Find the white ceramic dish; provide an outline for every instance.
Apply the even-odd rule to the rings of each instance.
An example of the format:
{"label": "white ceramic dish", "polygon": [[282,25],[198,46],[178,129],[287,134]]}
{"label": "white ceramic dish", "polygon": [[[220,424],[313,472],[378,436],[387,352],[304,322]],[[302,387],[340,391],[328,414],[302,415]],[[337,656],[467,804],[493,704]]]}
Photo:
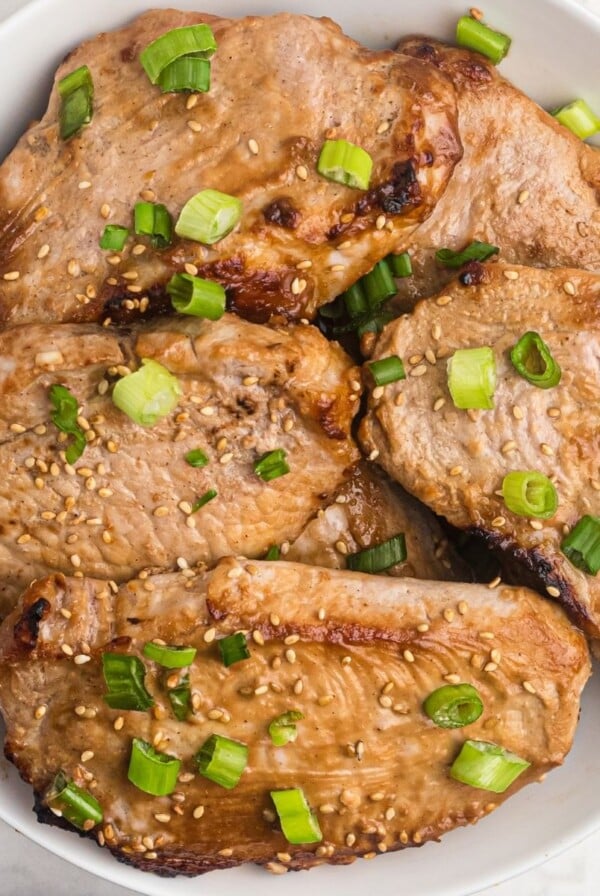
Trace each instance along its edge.
{"label": "white ceramic dish", "polygon": [[[376,890],[380,896],[402,892],[424,896],[463,896],[504,880],[564,850],[600,827],[600,711],[600,680],[594,680],[587,688],[575,746],[564,767],[552,773],[542,786],[527,788],[476,827],[452,832],[440,843],[377,858],[374,862],[358,861],[351,869],[323,867],[310,873],[277,878],[253,867],[213,873],[200,879],[165,880],[119,864],[108,853],[70,834],[37,824],[31,811],[32,795],[5,760],[0,760],[0,817],[39,844],[75,864],[110,881],[152,896],[195,896],[200,891],[208,896],[227,896],[240,887],[247,896],[301,895],[310,887],[351,896]],[[330,16],[340,22],[348,33],[373,46],[391,45],[402,34],[420,32],[450,39],[456,18],[469,6],[464,0],[370,0],[367,8],[360,0],[177,0],[172,3],[147,0],[104,0],[94,4],[77,0],[37,0],[0,26],[0,77],[4,99],[0,112],[0,157],[7,153],[30,118],[44,109],[53,70],[65,53],[85,37],[117,26],[151,5],[202,9],[228,15],[275,12],[280,9]],[[580,95],[596,109],[600,109],[600,81],[597,76],[600,41],[600,21],[567,0],[486,0],[482,3],[488,21],[513,36],[513,47],[501,71],[543,105],[552,107]]]}

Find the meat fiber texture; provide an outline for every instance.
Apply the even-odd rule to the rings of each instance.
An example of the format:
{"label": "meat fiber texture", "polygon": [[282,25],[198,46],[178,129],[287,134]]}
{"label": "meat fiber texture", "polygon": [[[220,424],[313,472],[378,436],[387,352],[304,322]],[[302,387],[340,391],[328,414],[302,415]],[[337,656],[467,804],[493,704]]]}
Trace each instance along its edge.
{"label": "meat fiber texture", "polygon": [[[516,564],[520,578],[529,577],[543,592],[562,602],[575,623],[596,639],[600,632],[600,580],[575,568],[561,550],[561,541],[584,514],[600,516],[600,275],[571,269],[542,270],[493,264],[478,267],[479,286],[465,286],[457,279],[441,296],[421,302],[413,312],[388,325],[377,346],[375,358],[397,354],[406,359],[414,356],[423,360],[407,368],[407,379],[388,385],[376,399],[372,394],[368,414],[362,423],[361,436],[364,450],[378,452],[378,462],[404,487],[455,526],[471,531]],[[495,358],[497,382],[492,410],[459,410],[452,402],[447,383],[447,360],[457,349],[490,346]],[[551,519],[530,519],[507,510],[500,489],[509,471],[538,471],[553,480],[558,496],[558,509]],[[563,372],[559,385],[548,389],[538,388],[519,375],[509,359],[509,351],[528,330],[538,332]]]}
{"label": "meat fiber texture", "polygon": [[[390,51],[370,51],[344,35],[331,20],[286,14],[231,20],[200,14],[155,9],[119,31],[99,35],[72,52],[58,70],[57,81],[83,64],[90,68],[95,90],[93,122],[66,143],[58,133],[59,97],[54,86],[46,115],[28,130],[0,169],[0,322],[129,320],[141,312],[171,307],[163,289],[172,274],[189,265],[203,276],[225,284],[231,307],[261,322],[273,314],[307,318],[367,272],[431,213],[463,151],[457,135],[455,90],[449,79],[426,62]],[[132,237],[121,254],[101,250],[98,242],[106,224],[131,225],[134,206],[140,200],[164,203],[175,220],[191,196],[208,187],[235,196],[243,202],[243,216],[236,230],[211,248],[178,237],[162,252]],[[212,61],[212,85],[207,94],[164,94],[149,82],[138,55],[152,41],[172,28],[208,21],[219,45]],[[315,167],[325,139],[346,139],[368,151],[374,160],[370,191],[354,190],[321,177]]]}
{"label": "meat fiber texture", "polygon": [[[125,862],[162,874],[195,874],[254,861],[277,873],[328,863],[340,864],[436,839],[453,827],[477,822],[523,786],[536,781],[563,760],[572,743],[579,710],[580,693],[591,671],[586,644],[558,607],[526,589],[385,578],[287,563],[248,562],[242,558],[223,560],[214,571],[188,578],[181,573],[135,580],[113,590],[101,581],[53,576],[33,584],[0,629],[0,706],[7,725],[6,752],[35,791],[41,819],[58,823],[45,804],[47,790],[59,768],[100,802],[104,821],[87,833]],[[496,743],[532,763],[503,795],[498,795],[454,781],[448,770],[466,738]],[[152,712],[110,710],[104,700],[101,655],[107,649],[144,659],[146,685],[156,702]],[[176,791],[167,797],[151,797],[127,781],[132,737],[142,738],[182,762]],[[423,713],[422,701],[436,688],[457,680],[475,685],[485,706],[481,719],[462,729],[439,728]],[[229,792],[200,775],[193,755],[213,732],[242,742],[248,746],[248,763],[237,786]],[[322,830],[322,841],[309,845],[289,845],[277,823],[269,791],[301,786]],[[170,673],[142,656],[145,643],[154,638],[198,648],[190,668]],[[297,741],[276,748],[267,733],[270,721],[292,708],[301,712]],[[251,658],[225,668],[216,641],[240,629],[247,631]],[[189,673],[192,707],[184,722],[173,718],[165,690]]]}

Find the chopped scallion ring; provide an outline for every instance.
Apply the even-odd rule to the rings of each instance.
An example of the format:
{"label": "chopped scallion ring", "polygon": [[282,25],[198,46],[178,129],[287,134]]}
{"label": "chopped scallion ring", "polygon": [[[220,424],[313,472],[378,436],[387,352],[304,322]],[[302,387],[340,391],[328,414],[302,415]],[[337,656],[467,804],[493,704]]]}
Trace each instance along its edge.
{"label": "chopped scallion ring", "polygon": [[561,543],[561,549],[573,565],[590,575],[596,576],[600,569],[600,517],[584,514]]}
{"label": "chopped scallion ring", "polygon": [[137,656],[107,652],[102,654],[103,673],[108,692],[104,697],[105,702],[113,709],[118,709],[136,711],[146,711],[154,705],[154,700],[145,687],[144,680],[146,671],[143,663]]}
{"label": "chopped scallion ring", "polygon": [[178,236],[207,245],[211,245],[219,241],[229,234],[241,219],[243,210],[242,202],[237,198],[213,189],[206,189],[196,194],[184,205],[175,227]]}
{"label": "chopped scallion ring", "polygon": [[592,136],[600,130],[600,119],[583,99],[578,99],[552,112],[553,116],[579,138],[584,140]]}
{"label": "chopped scallion ring", "polygon": [[350,318],[355,318],[368,312],[369,308],[365,292],[360,280],[351,286],[341,295],[348,314]]}
{"label": "chopped scallion ring", "polygon": [[93,102],[94,90],[92,78],[89,68],[84,65],[62,78],[58,83],[58,89],[61,99],[61,105],[59,113],[59,121],[60,135],[63,140],[67,140],[78,132],[81,128],[92,120],[93,112]]}
{"label": "chopped scallion ring", "polygon": [[490,409],[494,407],[493,397],[496,385],[496,370],[493,352],[489,346],[457,350],[449,360],[447,368],[448,386],[454,405],[460,409]]}
{"label": "chopped scallion ring", "polygon": [[167,694],[174,715],[180,721],[185,721],[189,712],[191,703],[191,692],[189,675],[185,675],[174,688],[168,689]]}
{"label": "chopped scallion ring", "polygon": [[556,512],[558,505],[558,497],[555,487],[549,478],[537,471],[514,471],[507,474],[503,479],[502,488],[503,497],[506,507],[512,512],[522,516],[544,519],[551,518]]}
{"label": "chopped scallion ring", "polygon": [[276,545],[272,545],[268,550],[265,556],[265,561],[277,561],[280,559],[281,553],[280,547]]}
{"label": "chopped scallion ring", "polygon": [[462,747],[450,770],[450,774],[453,779],[476,788],[487,790],[497,793],[504,793],[517,778],[530,766],[529,762],[495,744],[476,740],[467,740]]}
{"label": "chopped scallion ring", "polygon": [[134,230],[137,235],[149,236],[154,247],[162,250],[172,243],[172,220],[169,212],[163,204],[148,202],[138,202],[134,208]]}
{"label": "chopped scallion ring", "polygon": [[206,466],[209,462],[208,458],[201,449],[193,449],[186,453],[184,459],[189,465],[195,468],[200,468]]}
{"label": "chopped scallion ring", "polygon": [[46,795],[46,802],[49,808],[54,810],[78,829],[87,831],[103,821],[103,813],[100,804],[95,798],[66,777],[65,772],[59,771]]}
{"label": "chopped scallion ring", "polygon": [[289,473],[290,469],[286,457],[286,452],[282,449],[276,449],[262,455],[254,464],[254,471],[263,481],[267,482],[280,477]]}
{"label": "chopped scallion ring", "polygon": [[220,735],[213,734],[207,739],[198,752],[195,757],[200,774],[224,788],[231,789],[237,785],[247,764],[248,756],[248,749],[245,744]]}
{"label": "chopped scallion ring", "polygon": [[221,284],[185,273],[176,273],[166,286],[166,291],[170,295],[173,308],[179,313],[214,320],[220,319],[225,312],[226,298],[225,290]]}
{"label": "chopped scallion ring", "polygon": [[147,642],[143,649],[144,656],[156,662],[163,667],[170,669],[178,669],[188,666],[193,662],[197,652],[196,648],[187,646],[172,646],[154,643],[155,642]]}
{"label": "chopped scallion ring", "polygon": [[51,415],[51,420],[58,429],[72,437],[72,442],[66,447],[65,456],[67,463],[71,465],[75,463],[83,453],[87,443],[85,437],[85,433],[78,423],[79,410],[76,398],[67,388],[59,384],[55,384],[50,387],[49,396],[54,411]]}
{"label": "chopped scallion ring", "polygon": [[495,65],[499,64],[508,53],[511,43],[511,38],[505,34],[494,30],[471,16],[463,16],[458,20],[456,34],[457,45],[466,47],[488,57]]}
{"label": "chopped scallion ring", "polygon": [[189,55],[177,59],[164,68],[159,75],[157,83],[163,93],[176,92],[209,92],[211,80],[211,64],[209,60]]}
{"label": "chopped scallion ring", "polygon": [[113,403],[136,423],[145,427],[153,426],[161,419],[170,413],[177,405],[182,392],[178,380],[162,365],[152,359],[143,359],[141,367],[136,371],[123,377],[115,384],[112,395]]}
{"label": "chopped scallion ring", "polygon": [[401,533],[378,545],[347,556],[347,568],[354,571],[375,574],[382,572],[397,564],[402,563],[407,559],[405,535]]}
{"label": "chopped scallion ring", "polygon": [[320,842],[323,838],[316,815],[311,809],[302,790],[298,788],[285,790],[271,791],[270,794],[276,809],[284,836],[290,844],[304,844]]}
{"label": "chopped scallion ring", "polygon": [[397,356],[392,356],[366,364],[369,370],[376,386],[381,386],[407,378],[402,360]]}
{"label": "chopped scallion ring", "polygon": [[426,714],[439,728],[460,728],[473,723],[480,717],[483,711],[483,704],[477,690],[471,684],[463,683],[455,685],[445,685],[432,692],[423,703],[423,708]]}
{"label": "chopped scallion ring", "polygon": [[250,652],[248,648],[246,636],[243,633],[239,632],[221,639],[217,643],[224,666],[228,667],[236,663],[250,658]]}
{"label": "chopped scallion ring", "polygon": [[376,264],[373,269],[363,276],[360,281],[370,308],[375,308],[388,299],[396,295],[398,291],[394,279],[392,272],[386,260],[382,259]]}
{"label": "chopped scallion ring", "polygon": [[561,368],[554,359],[548,347],[536,331],[528,331],[522,336],[511,350],[510,354],[511,362],[519,374],[531,384],[544,389],[552,388],[560,382],[561,376]]}
{"label": "chopped scallion ring", "polygon": [[283,746],[296,740],[298,733],[296,722],[304,719],[304,715],[300,712],[296,710],[290,710],[275,718],[268,726],[268,731],[272,741],[275,746]]}
{"label": "chopped scallion ring", "polygon": [[445,248],[438,250],[435,254],[436,259],[446,267],[455,269],[470,261],[476,261],[483,262],[499,252],[499,248],[490,244],[478,241],[473,241],[462,250],[456,251]]}
{"label": "chopped scallion ring", "polygon": [[99,243],[100,249],[107,250],[114,252],[122,252],[130,232],[128,228],[120,225],[114,225],[110,224],[105,226],[104,230],[100,239]]}
{"label": "chopped scallion ring", "polygon": [[191,514],[195,513],[219,495],[215,489],[208,489],[202,496],[196,500],[192,506]]}
{"label": "chopped scallion ring", "polygon": [[158,752],[147,742],[138,738],[133,738],[128,773],[128,780],[142,791],[153,796],[166,796],[171,794],[177,786],[177,779],[181,765],[181,761],[171,755]]}
{"label": "chopped scallion ring", "polygon": [[162,71],[173,62],[181,57],[198,54],[206,58],[214,54],[217,47],[213,32],[207,24],[202,23],[194,25],[177,28],[170,30],[149,44],[140,54],[140,61],[151,82],[156,85]]}
{"label": "chopped scallion ring", "polygon": [[399,278],[405,278],[412,275],[412,264],[409,252],[405,252],[400,254],[389,254],[386,259],[394,277]]}
{"label": "chopped scallion ring", "polygon": [[321,150],[317,164],[317,172],[329,180],[354,188],[364,190],[368,189],[373,166],[373,161],[370,155],[363,149],[348,141],[342,139],[338,140],[326,140]]}

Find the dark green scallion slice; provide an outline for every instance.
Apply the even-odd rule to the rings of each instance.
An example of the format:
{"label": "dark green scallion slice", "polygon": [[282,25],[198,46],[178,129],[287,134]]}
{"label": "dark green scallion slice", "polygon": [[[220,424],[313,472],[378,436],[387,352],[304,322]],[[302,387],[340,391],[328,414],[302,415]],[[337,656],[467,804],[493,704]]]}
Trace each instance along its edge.
{"label": "dark green scallion slice", "polygon": [[182,761],[170,755],[158,752],[147,742],[138,738],[133,738],[128,773],[128,780],[144,793],[156,796],[168,796],[176,789],[178,776]]}
{"label": "dark green scallion slice", "polygon": [[446,267],[455,269],[470,261],[476,261],[483,262],[499,252],[499,248],[487,243],[478,241],[474,241],[462,250],[456,251],[445,248],[438,250],[435,254],[436,259]]}
{"label": "dark green scallion slice", "polygon": [[367,366],[372,376],[376,386],[383,386],[406,378],[405,370],[402,360],[397,356],[389,356],[389,357],[368,363]]}
{"label": "dark green scallion slice", "polygon": [[360,280],[351,286],[341,295],[348,314],[350,318],[355,318],[368,312],[369,306],[361,281]]}
{"label": "dark green scallion slice", "polygon": [[197,652],[196,648],[187,646],[174,646],[158,644],[151,641],[146,643],[143,649],[144,656],[169,669],[178,669],[188,666],[193,662]]}
{"label": "dark green scallion slice", "polygon": [[186,453],[184,459],[189,465],[195,468],[200,468],[206,466],[209,462],[208,458],[201,449],[193,449]]}
{"label": "dark green scallion slice", "polygon": [[554,359],[548,347],[536,331],[528,331],[517,342],[510,352],[511,362],[519,374],[531,384],[544,389],[552,388],[560,382],[561,376],[561,368]]}
{"label": "dark green scallion slice", "polygon": [[272,741],[275,746],[283,746],[296,740],[298,733],[296,722],[304,719],[304,715],[300,712],[296,710],[290,710],[278,716],[269,724],[268,731]]}
{"label": "dark green scallion slice", "polygon": [[463,16],[458,20],[456,34],[457,44],[480,53],[490,59],[495,65],[499,64],[508,53],[511,43],[511,38],[505,34],[494,30],[471,16]]}
{"label": "dark green scallion slice", "polygon": [[145,687],[144,680],[146,671],[143,663],[138,657],[119,653],[105,652],[102,656],[103,671],[104,679],[109,692],[103,698],[110,708],[134,711],[146,711],[154,705],[154,700]]}
{"label": "dark green scallion slice", "polygon": [[263,481],[267,482],[280,477],[289,473],[290,469],[287,462],[285,449],[276,449],[262,455],[254,464],[254,471]]}
{"label": "dark green scallion slice", "polygon": [[154,248],[163,249],[171,244],[173,227],[170,214],[164,204],[148,202],[138,202],[134,208],[134,230],[136,234],[150,237],[151,243]]}
{"label": "dark green scallion slice", "polygon": [[200,774],[224,788],[233,789],[238,783],[247,764],[248,756],[248,749],[245,744],[220,735],[213,734],[205,742],[197,753],[195,758]]}
{"label": "dark green scallion slice", "polygon": [[157,83],[163,93],[174,92],[209,92],[211,80],[211,64],[209,60],[200,57],[188,55],[175,60],[164,68],[159,75]]}
{"label": "dark green scallion slice", "polygon": [[594,576],[600,571],[600,517],[584,514],[561,543],[561,549],[573,565],[588,574]]}
{"label": "dark green scallion slice", "polygon": [[277,561],[280,559],[281,553],[280,547],[277,545],[272,545],[268,550],[266,554],[264,559],[267,561]]}
{"label": "dark green scallion slice", "polygon": [[180,721],[185,721],[189,713],[191,704],[191,692],[189,675],[185,675],[175,687],[167,690],[167,695],[174,715]]}
{"label": "dark green scallion slice", "polygon": [[51,420],[59,430],[71,436],[72,440],[65,450],[65,458],[68,464],[74,464],[83,453],[86,446],[85,432],[79,425],[78,420],[79,412],[78,403],[74,395],[65,387],[59,384],[55,384],[50,387],[49,396],[54,411],[51,415]]}
{"label": "dark green scallion slice", "polygon": [[192,508],[192,513],[196,513],[198,511],[215,498],[219,495],[215,489],[209,489],[193,503]]}
{"label": "dark green scallion slice", "polygon": [[168,66],[181,57],[198,55],[204,58],[212,56],[217,47],[212,29],[205,23],[187,26],[170,30],[149,44],[140,54],[140,61],[151,82],[155,84],[159,81],[160,75]]}
{"label": "dark green scallion slice", "polygon": [[326,140],[321,150],[317,164],[317,170],[320,175],[332,181],[350,187],[363,190],[368,189],[373,166],[373,161],[370,155],[362,148],[344,139],[337,140]]}
{"label": "dark green scallion slice", "polygon": [[179,313],[217,321],[225,314],[226,296],[225,290],[221,284],[185,273],[174,274],[166,287],[166,291],[170,295],[173,308]]}
{"label": "dark green scallion slice", "polygon": [[407,558],[405,535],[400,533],[378,545],[368,548],[347,556],[347,568],[354,571],[375,574],[382,572],[397,564],[404,562]]}
{"label": "dark green scallion slice", "polygon": [[386,260],[384,259],[376,264],[373,269],[361,278],[360,282],[362,286],[367,300],[368,306],[372,309],[376,308],[388,299],[397,294],[397,289],[392,272]]}
{"label": "dark green scallion slice", "polygon": [[450,770],[450,774],[453,779],[476,788],[487,790],[497,793],[504,793],[513,782],[530,766],[529,762],[495,744],[476,740],[467,740],[462,747]]}
{"label": "dark green scallion slice", "polygon": [[277,812],[283,833],[288,842],[292,844],[304,844],[320,842],[323,838],[316,815],[311,809],[302,790],[298,788],[285,790],[271,791],[270,794]]}
{"label": "dark green scallion slice", "polygon": [[119,225],[110,224],[105,226],[104,230],[99,242],[100,249],[116,252],[121,252],[123,249],[129,235],[129,228]]}
{"label": "dark green scallion slice", "polygon": [[223,664],[227,667],[250,658],[250,652],[248,648],[246,636],[243,633],[239,632],[221,639],[217,643]]}
{"label": "dark green scallion slice", "polygon": [[546,519],[553,517],[558,507],[558,497],[555,486],[548,477],[537,471],[512,471],[504,477],[502,485],[503,498],[507,508],[514,513],[522,516]]}
{"label": "dark green scallion slice", "polygon": [[63,140],[67,140],[80,131],[83,126],[91,122],[93,114],[93,101],[94,91],[92,78],[89,68],[84,65],[62,78],[58,83],[58,89],[61,99],[61,105],[59,113],[59,121],[60,135]]}
{"label": "dark green scallion slice", "polygon": [[343,295],[337,297],[334,301],[322,306],[319,310],[320,317],[326,320],[337,320],[343,317],[345,305]]}
{"label": "dark green scallion slice", "polygon": [[388,255],[386,260],[394,277],[399,278],[405,278],[412,275],[412,265],[410,255],[407,251],[400,254],[392,254]]}
{"label": "dark green scallion slice", "polygon": [[103,813],[99,802],[90,794],[75,784],[72,780],[68,779],[64,772],[60,771],[55,777],[46,796],[46,802],[49,808],[60,814],[64,818],[80,830],[88,831],[103,821]]}
{"label": "dark green scallion slice", "polygon": [[424,702],[423,707],[426,714],[439,728],[460,728],[473,723],[480,717],[483,711],[483,703],[477,690],[471,684],[463,683],[454,685],[445,685],[432,692]]}

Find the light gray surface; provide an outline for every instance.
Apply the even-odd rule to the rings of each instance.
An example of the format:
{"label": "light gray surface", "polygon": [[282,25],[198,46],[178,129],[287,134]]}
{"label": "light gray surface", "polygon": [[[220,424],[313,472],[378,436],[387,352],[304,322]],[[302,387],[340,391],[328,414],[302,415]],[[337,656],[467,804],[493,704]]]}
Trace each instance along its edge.
{"label": "light gray surface", "polygon": [[[127,896],[131,891],[103,881],[55,857],[0,822],[0,896],[35,896],[43,892],[54,896]],[[600,832],[579,846],[514,880],[481,892],[480,896],[592,896],[598,893],[600,878]],[[0,20],[26,4],[27,0],[0,0]],[[579,0],[580,3],[600,15],[600,0]],[[316,883],[307,876],[306,881],[307,889]],[[202,893],[202,879],[198,883],[198,894]],[[399,880],[397,889],[402,892],[402,884]],[[402,896],[418,896],[405,892]],[[590,783],[597,788],[597,782]],[[80,0],[85,3],[92,0]]]}

